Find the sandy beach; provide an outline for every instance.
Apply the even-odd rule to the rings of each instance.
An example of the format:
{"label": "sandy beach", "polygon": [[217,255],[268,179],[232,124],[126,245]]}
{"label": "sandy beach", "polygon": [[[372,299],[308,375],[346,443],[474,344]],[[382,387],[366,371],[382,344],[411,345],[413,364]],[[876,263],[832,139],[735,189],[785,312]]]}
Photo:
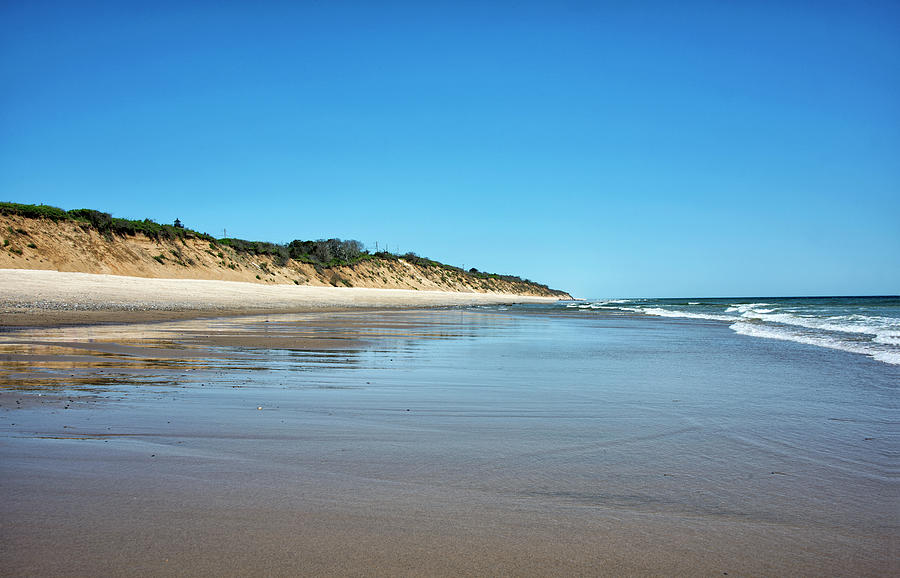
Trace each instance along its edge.
{"label": "sandy beach", "polygon": [[311,577],[900,577],[900,284],[899,106],[900,0],[863,2],[34,2],[0,1],[1,77],[0,198],[0,578]]}
{"label": "sandy beach", "polygon": [[898,368],[860,356],[809,346],[751,339],[711,322],[594,316],[563,306],[492,306],[488,303],[549,301],[498,295],[252,285],[228,282],[155,280],[35,271],[1,271],[3,330],[0,337],[0,576],[354,576],[889,575],[898,568],[892,416]]}
{"label": "sandy beach", "polygon": [[208,316],[229,316],[268,313],[283,313],[315,310],[368,307],[379,308],[457,306],[515,303],[553,303],[556,298],[501,294],[371,288],[302,286],[282,284],[268,285],[231,281],[187,279],[164,279],[42,270],[0,269],[0,326],[39,326],[109,322],[147,322]]}

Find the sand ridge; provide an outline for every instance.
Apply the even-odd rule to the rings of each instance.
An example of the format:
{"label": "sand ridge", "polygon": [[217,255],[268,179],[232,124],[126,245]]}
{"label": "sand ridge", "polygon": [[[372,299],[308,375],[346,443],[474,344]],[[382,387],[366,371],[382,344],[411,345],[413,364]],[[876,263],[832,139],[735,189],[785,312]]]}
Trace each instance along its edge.
{"label": "sand ridge", "polygon": [[320,287],[357,287],[476,293],[497,293],[571,298],[568,294],[526,281],[473,275],[459,269],[436,266],[422,259],[415,263],[401,257],[367,259],[348,266],[325,267],[293,260],[282,263],[271,255],[240,252],[224,244],[196,237],[151,239],[141,234],[133,236],[103,235],[86,224],[73,221],[56,221],[0,214],[0,268],[48,270],[162,279],[190,279],[236,281],[266,285],[294,285]]}

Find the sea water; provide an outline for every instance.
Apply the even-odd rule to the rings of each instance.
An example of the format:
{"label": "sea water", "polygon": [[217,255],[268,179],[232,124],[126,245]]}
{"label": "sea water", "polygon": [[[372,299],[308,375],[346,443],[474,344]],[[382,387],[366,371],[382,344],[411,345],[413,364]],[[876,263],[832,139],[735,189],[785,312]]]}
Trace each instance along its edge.
{"label": "sea water", "polygon": [[639,314],[660,317],[712,320],[726,323],[736,333],[755,337],[790,341],[862,354],[889,364],[900,364],[900,297],[893,296],[875,297],[789,297],[698,299],[599,299],[574,302],[564,305],[586,313],[598,311]]}

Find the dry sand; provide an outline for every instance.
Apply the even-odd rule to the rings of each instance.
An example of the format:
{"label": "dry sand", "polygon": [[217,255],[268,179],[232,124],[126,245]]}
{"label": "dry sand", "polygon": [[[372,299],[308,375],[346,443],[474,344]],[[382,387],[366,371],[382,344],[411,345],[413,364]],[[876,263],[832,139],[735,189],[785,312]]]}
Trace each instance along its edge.
{"label": "dry sand", "polygon": [[40,270],[0,269],[0,326],[26,326],[107,322],[152,321],[195,317],[266,313],[280,313],[327,309],[370,307],[386,308],[411,307],[460,306],[513,303],[553,303],[555,298],[489,293],[477,293],[346,287],[324,287],[285,285],[265,285],[241,282],[187,279],[161,279]]}

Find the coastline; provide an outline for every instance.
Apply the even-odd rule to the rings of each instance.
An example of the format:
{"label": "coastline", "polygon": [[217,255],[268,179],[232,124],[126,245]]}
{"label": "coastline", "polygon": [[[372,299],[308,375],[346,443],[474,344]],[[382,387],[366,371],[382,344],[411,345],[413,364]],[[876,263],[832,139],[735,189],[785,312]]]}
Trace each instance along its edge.
{"label": "coastline", "polygon": [[779,355],[765,340],[749,340],[719,324],[573,315],[530,315],[481,308],[354,309],[295,315],[6,331],[0,363],[0,460],[3,464],[0,537],[10,546],[0,553],[0,564],[9,575],[529,575],[886,575],[895,567],[896,521],[889,506],[897,485],[890,476],[891,422],[897,370],[838,352],[797,345],[791,355]]}
{"label": "coastline", "polygon": [[268,285],[235,281],[148,278],[100,274],[20,269],[0,269],[0,327],[41,327],[45,326],[170,321],[199,318],[371,308],[407,308],[556,302],[559,298],[499,293],[480,293],[351,287],[322,287],[284,284]]}
{"label": "coastline", "polygon": [[[85,221],[74,219],[61,209],[46,208],[59,218],[38,218],[15,213],[32,209],[40,214],[41,208],[0,203],[0,229],[4,229],[3,248],[0,252],[0,269],[18,269],[105,274],[153,279],[185,279],[244,282],[263,286],[286,285],[291,286],[372,288],[527,295],[561,298],[572,298],[568,293],[512,275],[493,274],[472,269],[467,271],[410,253],[404,255],[359,253],[358,259],[341,260],[316,252],[317,242],[300,242],[300,246],[292,249],[285,245],[229,239],[218,241],[200,233],[170,226],[154,225],[159,231],[142,233],[121,231],[116,234],[100,230]],[[333,250],[329,241],[323,241],[329,253]],[[131,222],[134,227],[143,227],[147,223]],[[340,247],[341,240],[332,239]]]}

